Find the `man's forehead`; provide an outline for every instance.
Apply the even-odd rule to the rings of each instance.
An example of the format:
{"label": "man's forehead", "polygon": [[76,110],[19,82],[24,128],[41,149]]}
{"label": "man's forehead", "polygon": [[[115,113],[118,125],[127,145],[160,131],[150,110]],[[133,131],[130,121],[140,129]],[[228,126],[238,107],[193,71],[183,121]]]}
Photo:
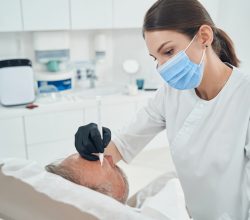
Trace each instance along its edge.
{"label": "man's forehead", "polygon": [[64,159],[63,162],[84,162],[85,160],[85,159],[81,157],[78,153],[73,153],[75,154],[72,154]]}
{"label": "man's forehead", "polygon": [[74,170],[74,168],[77,169],[85,167],[89,167],[89,168],[93,169],[98,166],[99,162],[100,161],[89,161],[83,158],[77,153],[73,154],[64,159],[61,163],[61,165],[66,166],[71,166]]}

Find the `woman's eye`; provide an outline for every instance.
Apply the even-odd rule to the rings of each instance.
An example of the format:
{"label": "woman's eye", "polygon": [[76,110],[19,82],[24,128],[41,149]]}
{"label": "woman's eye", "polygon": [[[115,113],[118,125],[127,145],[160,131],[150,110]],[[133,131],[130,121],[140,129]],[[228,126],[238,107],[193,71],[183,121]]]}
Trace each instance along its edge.
{"label": "woman's eye", "polygon": [[173,55],[174,50],[172,49],[170,50],[169,50],[165,52],[164,53],[164,54],[169,56]]}

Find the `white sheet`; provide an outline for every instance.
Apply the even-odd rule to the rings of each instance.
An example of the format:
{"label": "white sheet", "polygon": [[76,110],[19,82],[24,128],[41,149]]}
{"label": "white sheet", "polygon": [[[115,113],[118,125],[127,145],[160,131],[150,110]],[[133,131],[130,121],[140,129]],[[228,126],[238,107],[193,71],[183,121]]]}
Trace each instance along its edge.
{"label": "white sheet", "polygon": [[186,209],[185,199],[183,191],[180,182],[177,177],[175,172],[170,172],[162,175],[157,178],[141,190],[134,196],[130,200],[135,207],[143,214],[147,216],[153,217],[154,219],[161,220],[190,220],[189,216]]}
{"label": "white sheet", "polygon": [[189,216],[185,207],[185,200],[183,192],[179,181],[177,178],[172,178],[174,179],[169,180],[165,185],[157,194],[152,197],[148,197],[142,205],[141,209],[141,213],[145,214],[146,216],[150,216],[156,218],[159,220],[190,220]]}
{"label": "white sheet", "polygon": [[[102,194],[89,189],[70,182],[56,175],[46,172],[43,167],[39,166],[37,163],[18,159],[6,159],[0,161],[0,164],[4,164],[2,167],[2,172],[6,175],[14,177],[26,183],[31,186],[37,191],[43,193],[47,195],[54,200],[64,202],[65,206],[70,205],[74,206],[81,210],[85,212],[93,215],[100,219],[108,220],[113,219],[125,220],[129,219],[134,220],[147,220],[151,219],[141,214],[109,197]],[[29,210],[29,206],[27,206],[27,212],[31,212],[35,218],[36,214],[37,213],[33,213],[33,210]],[[9,213],[2,213],[7,215],[11,213]],[[30,196],[28,195],[22,195],[25,196]]]}
{"label": "white sheet", "polygon": [[[91,214],[99,219],[132,220],[148,220],[152,219],[163,220],[185,220],[189,219],[185,207],[185,202],[183,193],[178,179],[176,179],[174,174],[170,174],[164,175],[158,178],[139,192],[137,195],[137,208],[126,206],[107,196],[66,180],[59,176],[49,173],[42,167],[36,163],[24,160],[16,159],[7,159],[0,161],[0,165],[4,164],[0,170],[4,175],[13,177],[23,182],[32,187],[33,191],[45,194],[52,200],[64,203],[61,209],[65,209],[70,205],[75,207],[85,213]],[[36,217],[36,214],[30,205],[26,205],[25,211]],[[11,190],[5,185],[6,189],[0,189],[1,190],[9,191],[11,196]],[[42,206],[46,206],[50,201],[42,203]],[[8,216],[12,213],[1,213]],[[23,196],[25,197],[29,197],[29,193],[28,193]],[[33,198],[29,200],[33,203],[37,202],[32,200]],[[0,206],[3,201],[0,198]],[[4,201],[6,206],[6,203],[8,206],[8,201]],[[11,212],[15,212],[15,210],[11,210]],[[2,210],[0,209],[0,214]]]}

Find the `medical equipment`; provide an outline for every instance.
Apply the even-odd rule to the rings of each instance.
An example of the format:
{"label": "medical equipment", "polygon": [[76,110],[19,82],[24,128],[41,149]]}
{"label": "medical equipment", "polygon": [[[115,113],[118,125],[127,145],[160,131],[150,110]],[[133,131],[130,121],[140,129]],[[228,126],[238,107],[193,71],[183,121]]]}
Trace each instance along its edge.
{"label": "medical equipment", "polygon": [[[97,116],[98,124],[97,122],[99,133],[100,131],[101,139],[103,139],[102,125],[101,118],[101,96],[96,96],[97,106]],[[99,157],[101,164],[102,167],[104,156],[104,154],[103,153],[99,153]]]}
{"label": "medical equipment", "polygon": [[71,70],[67,71],[64,71],[55,73],[47,72],[37,72],[36,71],[35,76],[37,83],[39,93],[43,93],[58,92],[63,91],[70,90],[74,88],[75,80],[74,72]]}
{"label": "medical equipment", "polygon": [[75,76],[70,60],[69,37],[68,32],[44,32],[34,33],[33,38],[33,44],[35,52],[36,64],[35,73],[35,77],[37,82],[38,92],[43,93],[59,92],[61,91],[70,90],[74,88]]}
{"label": "medical equipment", "polygon": [[0,61],[0,101],[2,105],[6,106],[10,106],[26,104],[33,102],[35,99],[34,80],[34,76],[31,61],[27,59],[12,59],[8,60],[4,60]]}

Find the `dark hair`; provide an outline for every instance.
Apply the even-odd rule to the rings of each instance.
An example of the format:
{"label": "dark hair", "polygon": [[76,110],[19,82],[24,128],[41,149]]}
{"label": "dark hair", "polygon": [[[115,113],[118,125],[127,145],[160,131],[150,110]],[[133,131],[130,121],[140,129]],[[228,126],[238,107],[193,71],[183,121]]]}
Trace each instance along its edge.
{"label": "dark hair", "polygon": [[144,19],[143,30],[143,37],[145,32],[145,31],[164,30],[173,30],[185,34],[191,38],[196,34],[201,26],[205,24],[210,26],[212,28],[214,35],[214,39],[212,43],[212,47],[215,52],[218,56],[222,62],[226,62],[234,66],[238,67],[240,62],[236,55],[233,43],[229,36],[222,30],[216,27],[208,12],[198,0],[158,0],[147,12]]}

